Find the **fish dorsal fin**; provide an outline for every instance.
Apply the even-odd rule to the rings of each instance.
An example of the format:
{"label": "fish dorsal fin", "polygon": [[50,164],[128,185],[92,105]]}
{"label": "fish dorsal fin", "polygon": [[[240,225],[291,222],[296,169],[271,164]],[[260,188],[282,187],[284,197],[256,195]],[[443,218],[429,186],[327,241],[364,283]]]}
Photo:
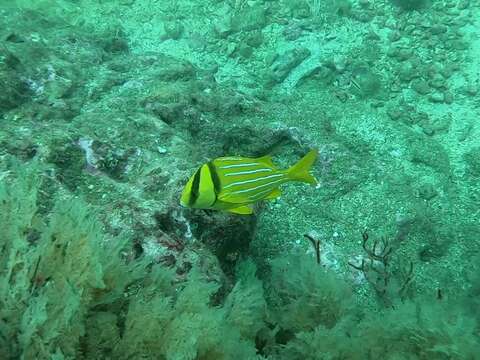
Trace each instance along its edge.
{"label": "fish dorsal fin", "polygon": [[276,167],[273,163],[272,158],[270,155],[265,155],[256,159],[255,160],[264,164],[271,168],[276,169]]}
{"label": "fish dorsal fin", "polygon": [[247,205],[243,205],[235,208],[227,209],[226,211],[237,214],[241,214],[245,215],[254,213],[253,212],[253,210],[252,206]]}

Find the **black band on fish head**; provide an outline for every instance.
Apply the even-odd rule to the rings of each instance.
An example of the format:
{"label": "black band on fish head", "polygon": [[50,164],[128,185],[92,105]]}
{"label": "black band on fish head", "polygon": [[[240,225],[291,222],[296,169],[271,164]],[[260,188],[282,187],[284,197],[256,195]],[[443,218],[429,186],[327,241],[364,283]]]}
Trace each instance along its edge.
{"label": "black band on fish head", "polygon": [[198,198],[199,196],[199,191],[201,172],[201,166],[196,172],[193,179],[190,194],[188,205],[193,206]]}
{"label": "black band on fish head", "polygon": [[216,197],[220,192],[221,188],[221,184],[219,176],[216,169],[215,165],[211,161],[207,163],[207,165],[209,169],[211,177],[214,187]]}

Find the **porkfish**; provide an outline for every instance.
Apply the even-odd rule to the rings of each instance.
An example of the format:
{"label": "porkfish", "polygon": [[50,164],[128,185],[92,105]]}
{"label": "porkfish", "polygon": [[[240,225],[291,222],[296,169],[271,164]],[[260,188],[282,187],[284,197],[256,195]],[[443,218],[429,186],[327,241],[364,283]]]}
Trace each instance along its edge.
{"label": "porkfish", "polygon": [[270,200],[281,196],[280,186],[286,182],[297,181],[317,185],[317,180],[308,172],[318,156],[318,151],[314,148],[295,164],[287,169],[278,169],[273,163],[269,155],[257,158],[235,157],[221,157],[213,160],[201,166],[188,181],[182,193],[180,202],[182,206],[192,208],[221,210],[239,214],[252,214],[254,204],[262,200]]}

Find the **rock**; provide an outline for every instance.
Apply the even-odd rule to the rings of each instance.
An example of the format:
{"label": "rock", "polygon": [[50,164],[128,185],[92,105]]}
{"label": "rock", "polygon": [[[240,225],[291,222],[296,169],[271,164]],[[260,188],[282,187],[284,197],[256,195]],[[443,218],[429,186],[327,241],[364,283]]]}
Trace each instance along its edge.
{"label": "rock", "polygon": [[391,42],[393,42],[397,41],[401,39],[401,34],[398,30],[394,30],[390,32],[388,36],[388,40]]}
{"label": "rock", "polygon": [[256,6],[246,6],[231,19],[231,27],[234,32],[243,32],[257,30],[262,29],[266,24],[266,11],[262,6],[258,5]]}
{"label": "rock", "polygon": [[272,65],[270,69],[268,82],[271,86],[276,83],[280,83],[287,78],[290,72],[305,60],[310,55],[310,51],[306,48],[297,48],[286,52],[278,56]]}
{"label": "rock", "polygon": [[182,60],[175,59],[171,57],[163,55],[159,55],[153,66],[157,69],[153,75],[157,80],[166,82],[182,80],[188,80],[192,79],[196,77],[196,71],[194,67],[190,62]]}
{"label": "rock", "polygon": [[250,243],[253,239],[255,231],[257,219],[256,215],[244,216],[239,216],[231,215],[225,212],[215,211],[206,212],[197,210],[185,212],[185,216],[191,226],[193,237],[199,241],[211,252],[217,257],[224,271],[228,274],[233,271],[235,263],[248,252]]}
{"label": "rock", "polygon": [[472,177],[478,179],[479,176],[480,178],[480,147],[476,147],[472,148],[469,152],[465,153],[463,157],[466,165],[467,174]]}
{"label": "rock", "polygon": [[237,49],[237,53],[242,57],[247,59],[251,57],[253,54],[253,48],[244,43],[242,43]]}
{"label": "rock", "polygon": [[411,84],[412,89],[419,94],[424,95],[428,94],[431,91],[427,81],[426,81],[422,79],[414,79]]}
{"label": "rock", "polygon": [[423,132],[428,135],[431,136],[438,133],[447,132],[450,126],[451,122],[451,117],[447,116],[444,116],[440,118],[435,118],[433,119],[427,116],[423,120],[418,123],[422,128]]}
{"label": "rock", "polygon": [[437,259],[443,256],[445,252],[445,250],[441,247],[434,246],[430,245],[427,245],[423,246],[419,253],[419,257],[421,261],[425,262],[429,262]]}
{"label": "rock", "polygon": [[355,77],[354,78],[359,87],[358,92],[361,98],[368,98],[373,97],[378,94],[382,86],[380,75],[372,71],[366,66],[362,66],[354,70]]}
{"label": "rock", "polygon": [[454,100],[454,96],[452,92],[448,91],[445,91],[444,94],[444,100],[446,104],[452,104]]}
{"label": "rock", "polygon": [[470,4],[470,0],[460,0],[457,6],[458,9],[460,10],[464,10],[468,8]]}
{"label": "rock", "polygon": [[427,0],[392,0],[392,2],[404,11],[407,11],[420,10],[426,7],[429,3]]}
{"label": "rock", "polygon": [[26,101],[30,92],[27,81],[21,78],[21,68],[20,60],[13,54],[5,49],[0,50],[0,87],[3,91],[0,91],[0,114],[3,112],[14,108]]}
{"label": "rock", "polygon": [[432,199],[438,195],[438,192],[434,185],[429,183],[423,183],[418,189],[418,194],[422,199],[427,200],[427,201]]}
{"label": "rock", "polygon": [[478,85],[472,84],[468,84],[462,89],[465,94],[472,97],[476,96],[478,93]]}
{"label": "rock", "polygon": [[254,48],[261,46],[264,40],[263,35],[261,31],[258,30],[256,31],[251,32],[246,39],[246,44]]}
{"label": "rock", "polygon": [[417,77],[418,77],[418,73],[417,69],[413,66],[411,62],[406,62],[401,65],[401,66],[398,73],[399,77],[402,82],[408,82]]}
{"label": "rock", "polygon": [[169,39],[177,40],[180,39],[183,33],[184,29],[184,27],[182,23],[178,21],[173,21],[169,22],[164,23],[164,32],[165,30],[164,40]]}
{"label": "rock", "polygon": [[230,16],[225,16],[220,19],[220,21],[216,22],[214,26],[215,33],[216,33],[218,37],[224,39],[228,37],[229,35],[233,33],[232,22],[232,20]]}
{"label": "rock", "polygon": [[447,32],[447,27],[443,25],[438,24],[433,26],[429,30],[432,35],[437,35],[442,34]]}
{"label": "rock", "polygon": [[411,57],[413,53],[412,49],[406,48],[401,48],[396,55],[396,58],[400,61],[405,61],[411,58]]}
{"label": "rock", "polygon": [[433,78],[429,83],[429,85],[436,89],[441,89],[446,88],[446,81],[443,77],[443,76],[439,74],[435,74],[433,77]]}

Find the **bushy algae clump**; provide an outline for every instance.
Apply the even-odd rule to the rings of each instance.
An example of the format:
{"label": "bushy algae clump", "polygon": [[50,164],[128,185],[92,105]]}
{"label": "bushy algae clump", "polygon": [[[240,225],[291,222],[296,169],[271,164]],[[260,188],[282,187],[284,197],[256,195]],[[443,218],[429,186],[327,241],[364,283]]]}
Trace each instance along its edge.
{"label": "bushy algae clump", "polygon": [[[146,259],[126,261],[121,255],[123,251],[128,251],[127,237],[109,237],[103,232],[92,211],[84,202],[67,195],[58,198],[56,204],[50,214],[41,214],[38,203],[39,193],[42,189],[42,173],[37,165],[27,167],[12,160],[4,173],[0,185],[0,235],[2,242],[0,255],[0,358],[45,359],[91,359],[114,358],[118,359],[145,358],[159,359],[230,358],[237,354],[246,359],[255,357],[254,335],[257,328],[262,325],[264,306],[262,285],[255,277],[254,272],[245,270],[243,280],[239,281],[225,300],[225,306],[211,306],[211,297],[218,289],[218,284],[206,281],[198,269],[192,269],[189,280],[179,284],[173,272]],[[243,298],[249,296],[248,308]]]}
{"label": "bushy algae clump", "polygon": [[[221,284],[212,278],[199,266],[195,266],[182,279],[168,266],[142,256],[138,258],[131,256],[131,243],[127,236],[111,236],[106,234],[94,215],[94,211],[81,200],[58,190],[54,207],[43,207],[40,200],[48,189],[44,184],[47,173],[36,163],[26,165],[10,158],[4,158],[0,181],[0,359],[209,359],[400,359],[474,359],[480,345],[478,319],[478,302],[444,298],[433,295],[394,299],[387,306],[380,304],[375,308],[359,306],[350,285],[339,275],[303,253],[289,253],[271,260],[269,271],[258,278],[255,263],[246,258],[237,264],[232,285],[220,291]],[[468,295],[473,296],[479,291],[476,285]]]}

